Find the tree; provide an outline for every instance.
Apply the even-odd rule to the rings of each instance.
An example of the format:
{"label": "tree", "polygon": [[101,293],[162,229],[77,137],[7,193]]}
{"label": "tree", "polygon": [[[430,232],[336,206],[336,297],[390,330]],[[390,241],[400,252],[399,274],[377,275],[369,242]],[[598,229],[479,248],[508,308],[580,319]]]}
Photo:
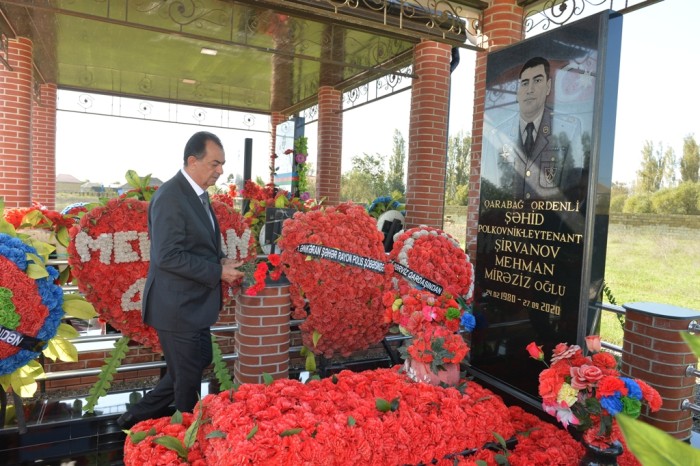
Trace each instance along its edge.
{"label": "tree", "polygon": [[361,172],[354,169],[341,175],[341,186],[340,195],[341,201],[352,201],[356,203],[363,203],[368,204],[377,197],[371,188],[372,180],[372,176],[370,174]]}
{"label": "tree", "polygon": [[352,158],[352,162],[353,168],[341,177],[341,191],[340,195],[342,200],[351,200],[357,203],[369,203],[377,197],[387,195],[388,193],[384,167],[385,163],[385,156],[378,154],[370,154],[364,153],[363,156],[356,156]]}
{"label": "tree", "polygon": [[663,162],[663,170],[661,186],[664,187],[672,187],[676,186],[676,169],[677,163],[676,159],[675,152],[671,146],[664,151]]}
{"label": "tree", "polygon": [[662,155],[663,146],[659,143],[659,148],[655,150],[653,142],[646,140],[642,152],[642,166],[637,172],[637,181],[636,185],[638,190],[643,193],[651,193],[659,190],[662,184],[665,171],[664,163],[666,158]]}
{"label": "tree", "polygon": [[693,182],[698,182],[700,175],[700,149],[692,134],[684,137],[683,154],[680,163],[680,167],[681,181],[684,182],[688,181]]}
{"label": "tree", "polygon": [[463,195],[464,189],[461,190],[461,195],[457,195],[460,191],[460,187],[468,187],[471,155],[470,151],[471,147],[471,135],[460,130],[455,136],[448,137],[447,163],[446,170],[446,190],[445,197],[448,204],[457,205],[465,205]]}
{"label": "tree", "polygon": [[406,160],[405,141],[401,133],[398,129],[395,129],[393,139],[393,152],[389,159],[389,167],[386,182],[389,193],[393,193],[397,191],[404,195],[406,190],[404,180],[404,167]]}

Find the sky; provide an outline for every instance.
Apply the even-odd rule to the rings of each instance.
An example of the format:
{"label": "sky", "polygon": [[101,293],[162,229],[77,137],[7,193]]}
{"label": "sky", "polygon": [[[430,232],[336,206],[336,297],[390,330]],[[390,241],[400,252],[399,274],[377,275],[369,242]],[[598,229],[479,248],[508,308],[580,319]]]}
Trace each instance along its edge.
{"label": "sky", "polygon": [[[697,83],[700,75],[700,38],[696,22],[700,14],[700,2],[696,0],[666,0],[624,15],[615,136],[613,181],[632,183],[641,163],[641,150],[646,140],[673,148],[679,161],[682,155],[683,137],[693,134],[700,143],[700,87]],[[196,131],[209,130],[220,136],[226,150],[227,162],[220,184],[231,174],[242,173],[244,138],[253,138],[253,178],[260,176],[267,181],[269,147],[268,118],[262,115],[246,115],[210,109],[201,123],[191,118],[194,107],[154,104],[154,112],[167,111],[170,119],[192,122],[197,124],[168,123],[145,120],[141,112],[125,107],[138,105],[138,101],[95,96],[109,100],[91,104],[93,110],[101,105],[124,106],[123,114],[135,115],[135,118],[117,118],[86,113],[77,103],[79,94],[59,91],[59,109],[72,109],[57,112],[56,174],[70,174],[80,179],[107,184],[122,183],[127,170],[132,169],[142,176],[148,174],[166,181],[183,165],[182,151],[189,136]],[[407,140],[410,105],[410,90],[345,112],[344,124],[342,172],[351,170],[351,157],[365,153],[391,154],[394,130],[398,129]],[[475,53],[461,48],[461,61],[452,76],[449,134],[453,135],[460,131],[471,132],[472,122]],[[307,128],[311,165],[316,161],[315,124]],[[205,126],[210,121],[229,127]]]}

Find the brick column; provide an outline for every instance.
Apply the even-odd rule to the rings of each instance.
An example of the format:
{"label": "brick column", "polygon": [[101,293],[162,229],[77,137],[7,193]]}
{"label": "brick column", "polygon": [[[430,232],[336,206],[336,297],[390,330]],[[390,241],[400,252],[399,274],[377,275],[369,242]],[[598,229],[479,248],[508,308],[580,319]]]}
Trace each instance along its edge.
{"label": "brick column", "polygon": [[320,86],[318,93],[318,129],[317,158],[316,199],[325,199],[323,205],[328,206],[340,204],[340,191],[343,125],[342,104],[342,92],[330,86]]}
{"label": "brick column", "polygon": [[409,127],[407,186],[406,192],[407,228],[424,225],[442,229],[443,221],[448,127],[449,109],[451,45],[429,41],[423,41],[414,47],[414,73],[419,77],[412,83],[411,108]]}
{"label": "brick column", "polygon": [[[478,225],[478,215],[480,188],[481,159],[485,92],[487,52],[478,52],[476,60],[474,91],[474,104],[472,134],[471,159],[469,183],[469,201],[467,211],[467,251],[472,258],[476,258],[476,241]],[[492,0],[492,6],[484,10],[483,25],[483,34],[488,37],[487,47],[490,52],[508,45],[518,42],[524,38],[522,24],[524,8],[517,6],[516,0]]]}
{"label": "brick column", "polygon": [[3,175],[0,179],[0,197],[4,198],[6,208],[27,207],[31,205],[31,113],[32,91],[32,62],[33,44],[28,38],[9,39],[8,61],[13,70],[11,71],[0,65],[0,171]]}
{"label": "brick column", "polygon": [[57,88],[55,84],[41,84],[40,89],[39,101],[34,101],[32,105],[32,141],[31,172],[32,200],[36,201],[51,209],[55,209],[55,182],[56,178],[55,161],[56,135],[56,106]]}
{"label": "brick column", "polygon": [[700,319],[700,312],[668,305],[652,303],[631,303],[623,306],[626,310],[621,373],[626,376],[643,380],[658,391],[664,401],[662,407],[657,413],[643,412],[641,419],[679,439],[686,440],[690,438],[692,427],[691,412],[681,409],[682,402],[687,399],[694,403],[695,377],[686,375],[686,368],[690,365],[696,366],[698,360],[681,337],[681,332],[687,332],[691,321]]}
{"label": "brick column", "polygon": [[[282,155],[280,154],[276,154],[276,129],[278,125],[286,121],[287,118],[282,113],[276,112],[272,112],[270,118],[271,118],[270,149],[270,165],[273,166],[275,165],[275,155]],[[274,170],[270,170],[270,177],[269,182],[274,184]]]}
{"label": "brick column", "polygon": [[238,354],[238,358],[234,366],[234,378],[237,383],[263,383],[263,374],[267,373],[275,379],[288,379],[289,367],[290,325],[290,302],[289,285],[279,286],[268,285],[255,296],[247,296],[242,294],[238,299],[236,314],[236,320],[238,327],[235,346]]}

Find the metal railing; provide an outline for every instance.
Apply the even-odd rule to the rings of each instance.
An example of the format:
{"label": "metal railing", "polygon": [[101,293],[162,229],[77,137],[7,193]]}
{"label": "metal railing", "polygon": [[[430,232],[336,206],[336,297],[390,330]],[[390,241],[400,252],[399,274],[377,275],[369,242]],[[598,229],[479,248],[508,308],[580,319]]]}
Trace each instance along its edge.
{"label": "metal railing", "polygon": [[[617,315],[625,315],[626,312],[624,307],[600,302],[599,302],[591,306],[591,310],[596,310],[605,311],[613,313]],[[618,354],[622,354],[622,347],[605,341],[601,341],[601,346],[606,349],[610,351]]]}
{"label": "metal railing", "polygon": [[[681,409],[685,411],[691,411],[695,415],[700,414],[700,404],[694,403],[687,399],[681,403]],[[695,365],[687,365],[685,372],[685,376],[690,377],[700,377],[700,370],[697,369],[697,364]],[[700,325],[697,321],[693,320],[689,324],[687,331],[692,334],[700,332]]]}

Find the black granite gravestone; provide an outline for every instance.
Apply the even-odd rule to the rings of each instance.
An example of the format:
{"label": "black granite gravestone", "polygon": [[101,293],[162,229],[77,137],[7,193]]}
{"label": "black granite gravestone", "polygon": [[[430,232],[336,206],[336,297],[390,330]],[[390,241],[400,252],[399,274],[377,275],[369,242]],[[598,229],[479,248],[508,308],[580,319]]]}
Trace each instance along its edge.
{"label": "black granite gravestone", "polygon": [[[607,11],[489,54],[487,66],[479,220],[475,274],[475,314],[477,326],[472,335],[471,369],[476,376],[534,405],[538,405],[538,374],[545,366],[530,358],[525,348],[532,341],[544,346],[547,359],[556,343],[582,343],[586,334],[594,329],[596,317],[590,306],[599,299],[604,271],[622,21],[620,15]],[[534,125],[533,141],[526,136]]]}

